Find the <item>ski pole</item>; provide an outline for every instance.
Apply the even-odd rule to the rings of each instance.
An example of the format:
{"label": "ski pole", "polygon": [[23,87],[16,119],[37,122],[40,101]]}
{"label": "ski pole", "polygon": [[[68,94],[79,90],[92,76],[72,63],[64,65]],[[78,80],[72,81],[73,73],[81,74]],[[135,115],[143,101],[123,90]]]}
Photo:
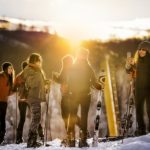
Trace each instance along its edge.
{"label": "ski pole", "polygon": [[16,114],[15,118],[16,116],[15,129],[15,138],[14,142],[17,142],[17,128],[18,116],[17,112],[18,102],[18,87],[16,90],[16,112],[15,116]]}
{"label": "ski pole", "polygon": [[[46,107],[45,121],[45,141],[44,142],[46,147],[50,146],[51,145],[47,144],[47,137],[48,139],[47,135],[48,131],[47,132],[48,128],[48,120],[49,122],[48,116],[49,102],[49,98],[50,90],[47,90],[47,94]],[[50,138],[51,136],[51,130],[50,132]]]}

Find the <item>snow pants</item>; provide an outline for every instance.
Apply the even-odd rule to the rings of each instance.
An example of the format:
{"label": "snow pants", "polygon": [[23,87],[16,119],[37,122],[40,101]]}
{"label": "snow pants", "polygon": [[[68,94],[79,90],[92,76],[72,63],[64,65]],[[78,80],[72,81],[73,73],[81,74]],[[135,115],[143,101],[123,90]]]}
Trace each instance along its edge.
{"label": "snow pants", "polygon": [[39,124],[40,126],[41,116],[41,106],[40,102],[33,102],[31,103],[30,104],[31,114],[32,118],[29,130],[28,141],[29,144],[31,142],[35,143],[37,139]]}
{"label": "snow pants", "polygon": [[70,108],[71,116],[70,116],[71,118],[69,131],[73,133],[74,136],[75,134],[75,130],[76,118],[79,106],[80,104],[81,108],[81,113],[80,128],[81,129],[84,136],[86,137],[87,135],[87,127],[88,115],[90,104],[91,99],[91,95],[85,94],[72,94],[71,99],[71,103]]}

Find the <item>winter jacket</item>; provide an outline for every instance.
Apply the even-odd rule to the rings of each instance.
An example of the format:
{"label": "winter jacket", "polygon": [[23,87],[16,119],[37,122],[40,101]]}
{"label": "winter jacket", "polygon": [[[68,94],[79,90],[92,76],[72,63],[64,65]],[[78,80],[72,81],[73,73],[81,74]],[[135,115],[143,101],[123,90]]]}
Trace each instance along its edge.
{"label": "winter jacket", "polygon": [[90,88],[91,86],[95,86],[97,89],[101,89],[101,88],[100,84],[97,83],[96,78],[94,72],[91,67],[88,63],[87,61],[78,62],[78,60],[77,60],[70,71],[69,75],[69,79],[68,83],[69,85],[69,89],[70,93],[86,94],[90,93]]}
{"label": "winter jacket", "polygon": [[0,102],[3,101],[5,101],[6,102],[10,93],[10,88],[9,81],[7,76],[4,72],[0,72]]}
{"label": "winter jacket", "polygon": [[150,54],[148,53],[147,52],[146,56],[142,57],[139,57],[138,60],[137,64],[134,65],[134,66],[127,64],[126,63],[126,68],[125,66],[127,73],[128,73],[132,74],[135,79],[135,88],[137,89],[146,88],[150,88]]}
{"label": "winter jacket", "polygon": [[69,74],[69,70],[67,70],[63,69],[57,78],[57,80],[54,80],[57,82],[61,84],[61,91],[63,96],[67,96],[69,94],[68,85]]}
{"label": "winter jacket", "polygon": [[13,91],[16,91],[14,92],[18,91],[20,99],[21,100],[26,100],[27,96],[27,91],[25,87],[25,81],[23,77],[23,71],[19,73],[16,77],[14,81]]}
{"label": "winter jacket", "polygon": [[136,67],[136,74],[135,87],[138,88],[150,88],[150,55],[148,52],[145,57],[139,57]]}
{"label": "winter jacket", "polygon": [[45,90],[45,81],[44,76],[40,68],[39,68],[33,64],[29,64],[24,70],[23,73],[23,77],[25,81],[25,87],[28,92],[27,97],[28,100],[31,101],[37,101],[42,102],[40,101],[45,101],[46,97]]}

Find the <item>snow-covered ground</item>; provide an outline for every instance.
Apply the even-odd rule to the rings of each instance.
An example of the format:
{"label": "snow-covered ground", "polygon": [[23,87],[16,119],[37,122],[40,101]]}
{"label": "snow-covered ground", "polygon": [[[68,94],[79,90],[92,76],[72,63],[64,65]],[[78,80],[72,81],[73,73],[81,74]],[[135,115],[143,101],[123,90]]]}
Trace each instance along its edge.
{"label": "snow-covered ground", "polygon": [[[122,140],[113,142],[106,142],[104,143],[102,142],[98,144],[98,147],[92,147],[92,141],[90,138],[88,142],[90,145],[90,147],[86,148],[81,148],[84,150],[150,150],[150,134],[148,134],[144,136],[137,137],[125,139],[124,140],[122,144]],[[38,148],[27,148],[27,147],[26,143],[20,144],[19,145],[15,144],[9,144],[4,146],[0,146],[0,150],[78,150],[82,149],[77,147],[73,148],[65,147],[61,147],[60,144],[61,141],[58,139],[56,139],[50,142],[46,142],[52,146],[47,147],[43,146],[42,146]]]}

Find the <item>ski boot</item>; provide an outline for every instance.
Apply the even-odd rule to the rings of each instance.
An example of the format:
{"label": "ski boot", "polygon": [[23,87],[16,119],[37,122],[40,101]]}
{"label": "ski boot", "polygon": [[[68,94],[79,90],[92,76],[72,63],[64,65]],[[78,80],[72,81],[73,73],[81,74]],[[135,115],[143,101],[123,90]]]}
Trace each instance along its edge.
{"label": "ski boot", "polygon": [[0,144],[4,141],[4,137],[0,132]]}
{"label": "ski boot", "polygon": [[41,125],[41,123],[38,128],[38,134],[40,138],[40,140],[43,144],[44,146],[44,136],[43,129]]}
{"label": "ski boot", "polygon": [[23,132],[19,131],[18,130],[16,140],[16,144],[18,144],[23,143],[24,139],[23,141],[22,134],[22,133]]}
{"label": "ski boot", "polygon": [[16,144],[24,143],[22,142],[24,141],[22,137],[16,139]]}
{"label": "ski boot", "polygon": [[86,139],[83,139],[79,141],[79,146],[80,148],[85,147],[89,147],[88,143],[87,143]]}
{"label": "ski boot", "polygon": [[6,142],[4,138],[5,137],[5,133],[1,132],[0,133],[0,145],[6,145]]}
{"label": "ski boot", "polygon": [[37,134],[30,131],[29,133],[29,137],[27,143],[27,148],[33,147],[35,147],[33,148],[40,147],[42,144],[36,141],[37,139]]}
{"label": "ski boot", "polygon": [[67,147],[67,139],[63,139],[61,142],[61,146],[63,146]]}
{"label": "ski boot", "polygon": [[80,135],[79,142],[79,146],[80,148],[85,147],[89,147],[88,143],[87,142],[87,133],[83,133],[81,129],[80,131]]}
{"label": "ski boot", "polygon": [[72,132],[71,131],[68,135],[68,141],[67,139],[68,143],[67,141],[69,147],[75,147],[75,134],[74,136]]}

